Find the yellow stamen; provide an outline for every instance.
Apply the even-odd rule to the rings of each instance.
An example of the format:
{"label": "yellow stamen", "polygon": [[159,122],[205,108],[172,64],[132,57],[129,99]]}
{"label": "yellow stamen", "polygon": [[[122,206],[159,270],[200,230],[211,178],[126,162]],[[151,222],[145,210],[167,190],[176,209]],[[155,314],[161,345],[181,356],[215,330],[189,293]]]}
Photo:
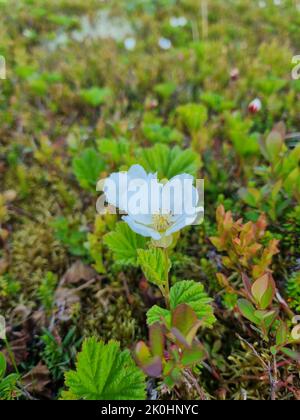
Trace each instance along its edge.
{"label": "yellow stamen", "polygon": [[171,225],[171,223],[170,214],[154,214],[152,218],[154,228],[159,232],[163,232],[167,230]]}

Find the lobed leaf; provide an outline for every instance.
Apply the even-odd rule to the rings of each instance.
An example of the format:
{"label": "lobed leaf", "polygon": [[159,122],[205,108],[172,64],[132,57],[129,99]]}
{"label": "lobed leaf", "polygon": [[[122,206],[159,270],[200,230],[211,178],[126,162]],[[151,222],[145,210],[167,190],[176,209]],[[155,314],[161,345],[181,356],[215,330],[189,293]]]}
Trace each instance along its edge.
{"label": "lobed leaf", "polygon": [[118,343],[112,340],[107,344],[101,341],[99,342],[93,337],[86,340],[83,345],[82,350],[77,356],[76,371],[70,371],[65,374],[65,382],[70,391],[77,399],[90,400],[136,400],[145,399],[145,378],[143,374],[133,361],[128,350],[121,351]]}

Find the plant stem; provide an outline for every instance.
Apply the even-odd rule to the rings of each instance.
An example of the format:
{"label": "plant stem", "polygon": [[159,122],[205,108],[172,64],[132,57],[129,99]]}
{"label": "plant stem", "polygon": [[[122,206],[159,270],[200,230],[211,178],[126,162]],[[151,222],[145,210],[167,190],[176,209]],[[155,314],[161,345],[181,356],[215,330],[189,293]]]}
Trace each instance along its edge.
{"label": "plant stem", "polygon": [[[168,309],[170,309],[170,293],[169,276],[169,272],[166,272],[164,289],[164,293],[163,293],[165,300],[167,310]],[[165,257],[165,258],[167,262],[169,258],[168,253],[168,252],[167,248],[164,249]]]}
{"label": "plant stem", "polygon": [[20,374],[18,369],[14,355],[14,354],[10,345],[7,339],[5,338],[4,340],[8,353],[9,356],[13,366],[15,370],[18,375]]}

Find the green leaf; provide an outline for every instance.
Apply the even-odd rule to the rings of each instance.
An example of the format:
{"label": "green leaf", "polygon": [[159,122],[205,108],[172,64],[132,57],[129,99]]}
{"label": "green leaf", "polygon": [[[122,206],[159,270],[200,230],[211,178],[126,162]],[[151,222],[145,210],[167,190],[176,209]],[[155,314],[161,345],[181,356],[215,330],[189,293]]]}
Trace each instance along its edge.
{"label": "green leaf", "polygon": [[0,353],[0,382],[3,379],[6,371],[7,366],[5,357],[4,357],[3,353]]}
{"label": "green leaf", "polygon": [[275,295],[275,284],[272,278],[269,274],[267,274],[263,276],[256,280],[251,289],[253,297],[262,310],[264,310],[268,308],[271,304]]}
{"label": "green leaf", "polygon": [[284,348],[281,349],[281,350],[285,355],[294,360],[298,362],[300,362],[300,353],[284,347]]}
{"label": "green leaf", "polygon": [[170,303],[171,309],[175,309],[179,305],[183,303],[187,304],[194,310],[197,315],[199,319],[204,320],[204,326],[210,327],[214,324],[216,320],[213,313],[213,309],[211,305],[212,299],[205,293],[203,285],[192,280],[190,281],[185,280],[178,282],[171,288],[170,295]]}
{"label": "green leaf", "polygon": [[151,351],[152,355],[161,358],[163,358],[164,352],[164,346],[165,342],[163,332],[163,328],[160,323],[156,323],[149,327],[149,338]]}
{"label": "green leaf", "polygon": [[182,305],[177,306],[175,310],[172,311],[172,322],[171,320],[172,328],[171,330],[179,342],[185,346],[189,347],[192,343],[201,324],[201,321],[199,321],[197,316],[193,309],[189,306],[185,304],[180,304]]}
{"label": "green leaf", "polygon": [[148,281],[159,286],[164,286],[168,278],[168,274],[171,268],[171,263],[166,253],[159,248],[153,248],[148,250],[138,249],[138,261]]}
{"label": "green leaf", "polygon": [[127,265],[138,266],[138,250],[145,248],[147,243],[147,239],[137,234],[131,230],[127,223],[123,222],[119,222],[116,226],[116,230],[105,235],[103,239],[105,245],[113,252],[114,258],[116,262],[122,265]]}
{"label": "green leaf", "polygon": [[162,319],[169,326],[170,326],[171,318],[171,314],[169,310],[165,309],[162,308],[156,305],[154,305],[147,313],[147,323],[149,326],[157,322],[162,322]]}
{"label": "green leaf", "polygon": [[261,324],[260,323],[260,320],[256,317],[255,312],[256,311],[254,307],[250,302],[245,299],[240,299],[238,302],[238,307],[242,315],[247,319],[257,325]]}
{"label": "green leaf", "polygon": [[96,186],[98,182],[102,172],[105,168],[105,164],[100,155],[95,149],[91,148],[87,148],[78,156],[74,158],[72,163],[73,171],[78,181],[82,188],[93,191],[96,191]]}
{"label": "green leaf", "polygon": [[181,106],[176,109],[176,112],[180,120],[185,127],[192,133],[198,132],[204,125],[207,121],[208,117],[208,112],[205,106],[201,104],[190,103]]}
{"label": "green leaf", "polygon": [[112,92],[109,88],[105,88],[93,87],[89,89],[85,89],[81,90],[80,95],[83,101],[89,105],[93,107],[97,107],[105,103],[110,96],[111,98]]}
{"label": "green leaf", "polygon": [[199,155],[190,149],[183,150],[178,146],[171,148],[163,144],[157,144],[151,148],[139,149],[138,163],[142,165],[147,172],[157,172],[160,180],[165,178],[170,179],[175,176],[184,173],[196,176],[197,173],[201,166],[201,161]]}
{"label": "green leaf", "polygon": [[146,398],[145,389],[145,378],[143,374],[133,361],[128,350],[121,351],[118,343],[114,341],[105,344],[101,341],[99,342],[93,337],[86,340],[83,345],[82,351],[78,354],[76,366],[76,371],[70,371],[65,374],[65,383],[72,395],[76,396],[77,399],[90,400],[141,400]]}
{"label": "green leaf", "polygon": [[17,383],[20,379],[20,376],[17,374],[11,374],[7,376],[0,382],[0,400],[10,400],[15,399],[20,395],[20,391],[17,387]]}
{"label": "green leaf", "polygon": [[185,366],[190,366],[203,360],[206,356],[206,352],[204,346],[198,343],[195,343],[189,348],[184,349],[182,358],[181,363]]}
{"label": "green leaf", "polygon": [[286,323],[282,321],[280,321],[280,323],[277,329],[276,338],[276,343],[279,347],[280,346],[286,343],[288,338],[288,333],[289,331]]}
{"label": "green leaf", "polygon": [[122,138],[118,139],[114,139],[104,138],[102,139],[97,141],[97,143],[98,149],[102,156],[103,156],[107,157],[110,161],[117,165],[118,165],[122,162],[129,152],[129,144],[127,140],[127,139]]}
{"label": "green leaf", "polygon": [[269,162],[274,163],[275,163],[279,160],[281,156],[280,155],[284,147],[284,138],[281,133],[280,131],[274,130],[269,134],[269,135],[266,140],[265,143],[266,152],[268,157]]}
{"label": "green leaf", "polygon": [[[198,319],[202,320],[204,327],[212,327],[216,320],[214,316],[213,309],[211,305],[212,299],[208,296],[204,290],[204,286],[201,284],[191,280],[192,281],[181,281],[172,286],[170,292],[170,304],[171,310],[175,310],[176,307],[184,303],[191,307],[197,315]],[[167,326],[170,326],[171,316],[171,311],[162,308],[156,305],[154,305],[147,313],[147,324],[151,325],[156,322],[165,322]]]}
{"label": "green leaf", "polygon": [[177,86],[175,83],[171,82],[166,82],[164,83],[163,83],[155,85],[154,90],[154,92],[164,99],[167,99],[171,97],[175,92],[177,88]]}

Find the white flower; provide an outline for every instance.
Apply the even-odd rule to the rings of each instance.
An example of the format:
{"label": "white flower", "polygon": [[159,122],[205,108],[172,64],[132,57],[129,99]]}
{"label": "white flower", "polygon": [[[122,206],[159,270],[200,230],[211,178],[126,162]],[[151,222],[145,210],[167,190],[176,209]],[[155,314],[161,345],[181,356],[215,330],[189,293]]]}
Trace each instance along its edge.
{"label": "white flower", "polygon": [[161,49],[166,50],[170,49],[172,47],[172,43],[169,39],[165,38],[160,38],[158,43]]}
{"label": "white flower", "polygon": [[134,165],[126,172],[113,173],[105,180],[103,189],[108,203],[127,213],[122,219],[128,224],[133,231],[145,237],[150,237],[155,241],[160,241],[167,237],[171,238],[174,233],[195,222],[200,213],[203,213],[203,207],[198,207],[199,195],[197,190],[193,185],[193,176],[186,174],[177,175],[169,181],[165,183],[158,181],[157,174],[147,174],[145,170],[139,165]]}
{"label": "white flower", "polygon": [[136,39],[131,37],[130,38],[126,38],[124,42],[124,44],[125,48],[129,51],[133,51],[135,49],[136,45]]}
{"label": "white flower", "polygon": [[170,20],[170,25],[173,27],[183,27],[187,25],[187,19],[183,16],[181,17],[171,17]]}
{"label": "white flower", "polygon": [[262,107],[262,103],[260,99],[259,98],[255,98],[249,105],[248,108],[250,112],[255,114],[256,113],[260,111],[261,111]]}

